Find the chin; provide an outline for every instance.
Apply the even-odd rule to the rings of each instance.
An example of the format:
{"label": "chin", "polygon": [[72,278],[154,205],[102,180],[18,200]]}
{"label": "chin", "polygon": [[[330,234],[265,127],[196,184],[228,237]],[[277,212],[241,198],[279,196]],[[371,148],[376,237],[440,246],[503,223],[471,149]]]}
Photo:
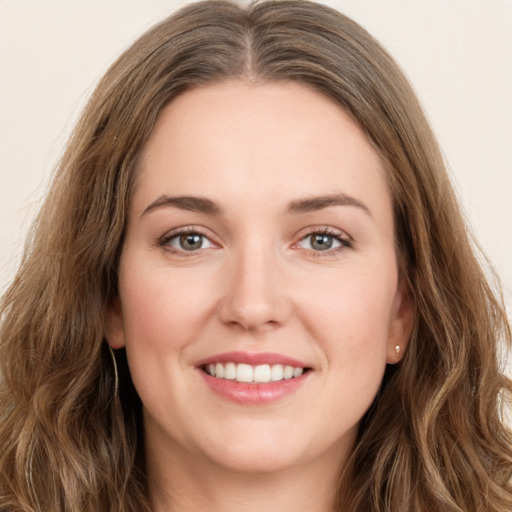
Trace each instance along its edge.
{"label": "chin", "polygon": [[315,461],[325,462],[325,457],[342,460],[347,451],[352,449],[355,439],[352,433],[342,440],[338,440],[333,443],[329,441],[329,435],[322,438],[310,437],[307,432],[294,432],[290,427],[273,429],[269,426],[265,427],[260,425],[258,429],[239,430],[235,433],[227,431],[222,438],[224,442],[211,443],[201,450],[214,465],[235,473],[258,474],[277,473],[308,464],[315,464]]}
{"label": "chin", "polygon": [[209,453],[211,462],[215,465],[229,472],[251,474],[263,474],[276,473],[293,467],[299,465],[304,462],[302,454],[292,453],[287,453],[282,450],[273,449],[264,449],[256,447],[253,449],[243,449],[238,446],[230,450],[224,450],[223,453]]}

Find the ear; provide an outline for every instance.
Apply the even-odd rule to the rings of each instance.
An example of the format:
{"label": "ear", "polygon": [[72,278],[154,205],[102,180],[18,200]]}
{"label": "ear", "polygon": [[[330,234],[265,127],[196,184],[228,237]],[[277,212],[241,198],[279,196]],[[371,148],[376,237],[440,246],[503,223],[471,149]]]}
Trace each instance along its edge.
{"label": "ear", "polygon": [[390,322],[390,326],[388,340],[386,362],[389,364],[396,364],[400,362],[405,354],[412,331],[415,317],[415,306],[408,289],[403,279],[398,287],[393,305],[392,316]]}
{"label": "ear", "polygon": [[109,344],[112,349],[117,349],[125,347],[124,330],[124,323],[121,302],[119,298],[115,298],[109,305],[107,311],[104,328],[104,334],[108,344]]}

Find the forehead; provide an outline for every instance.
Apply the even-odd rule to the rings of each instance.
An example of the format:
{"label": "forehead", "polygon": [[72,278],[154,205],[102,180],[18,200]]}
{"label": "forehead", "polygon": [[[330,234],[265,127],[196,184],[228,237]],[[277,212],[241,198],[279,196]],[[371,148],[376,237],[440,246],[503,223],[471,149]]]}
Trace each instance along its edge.
{"label": "forehead", "polygon": [[361,130],[348,114],[326,97],[304,85],[293,82],[268,83],[255,85],[237,81],[229,81],[192,89],[173,100],[161,113],[143,153],[136,186],[134,200],[139,208],[159,194],[168,193],[183,195],[206,195],[220,202],[233,198],[249,200],[260,191],[268,205],[286,201],[298,196],[339,192],[366,197],[369,202],[389,197],[383,167],[378,155]]}

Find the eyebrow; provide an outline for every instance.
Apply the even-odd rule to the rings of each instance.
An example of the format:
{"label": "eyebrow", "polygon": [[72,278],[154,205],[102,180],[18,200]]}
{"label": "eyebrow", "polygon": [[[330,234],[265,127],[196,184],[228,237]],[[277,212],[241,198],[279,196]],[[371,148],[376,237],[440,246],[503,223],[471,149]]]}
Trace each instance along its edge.
{"label": "eyebrow", "polygon": [[351,206],[359,208],[370,216],[372,215],[368,207],[361,201],[351,196],[341,193],[332,194],[323,196],[318,196],[292,201],[287,208],[287,212],[293,214],[301,214],[315,211],[334,206]]}
{"label": "eyebrow", "polygon": [[[371,216],[370,210],[364,203],[357,199],[348,195],[341,193],[326,195],[300,199],[290,202],[286,210],[287,214],[302,214],[316,211],[334,206],[351,206],[359,208]],[[146,208],[141,215],[141,217],[156,209],[164,207],[170,207],[212,215],[221,215],[223,211],[222,207],[217,203],[205,197],[189,196],[173,196],[161,195]]]}
{"label": "eyebrow", "polygon": [[145,209],[141,215],[142,216],[158,208],[165,207],[173,207],[185,210],[214,215],[220,215],[222,212],[222,208],[218,204],[211,200],[203,197],[187,196],[177,196],[173,197],[165,195],[160,196]]}

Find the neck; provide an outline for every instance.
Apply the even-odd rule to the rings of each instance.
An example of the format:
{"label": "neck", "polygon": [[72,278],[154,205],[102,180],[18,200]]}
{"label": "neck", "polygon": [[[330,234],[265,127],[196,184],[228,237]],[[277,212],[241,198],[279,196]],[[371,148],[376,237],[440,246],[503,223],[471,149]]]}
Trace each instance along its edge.
{"label": "neck", "polygon": [[229,468],[221,467],[206,459],[181,453],[182,449],[174,446],[172,453],[163,451],[161,446],[152,450],[151,446],[147,446],[147,466],[150,498],[153,512],[194,512],[206,510],[228,512],[282,512],[292,510],[296,512],[334,512],[341,467],[340,461],[328,460],[333,457],[326,453],[324,458],[308,464],[274,471],[254,473],[236,471]]}

